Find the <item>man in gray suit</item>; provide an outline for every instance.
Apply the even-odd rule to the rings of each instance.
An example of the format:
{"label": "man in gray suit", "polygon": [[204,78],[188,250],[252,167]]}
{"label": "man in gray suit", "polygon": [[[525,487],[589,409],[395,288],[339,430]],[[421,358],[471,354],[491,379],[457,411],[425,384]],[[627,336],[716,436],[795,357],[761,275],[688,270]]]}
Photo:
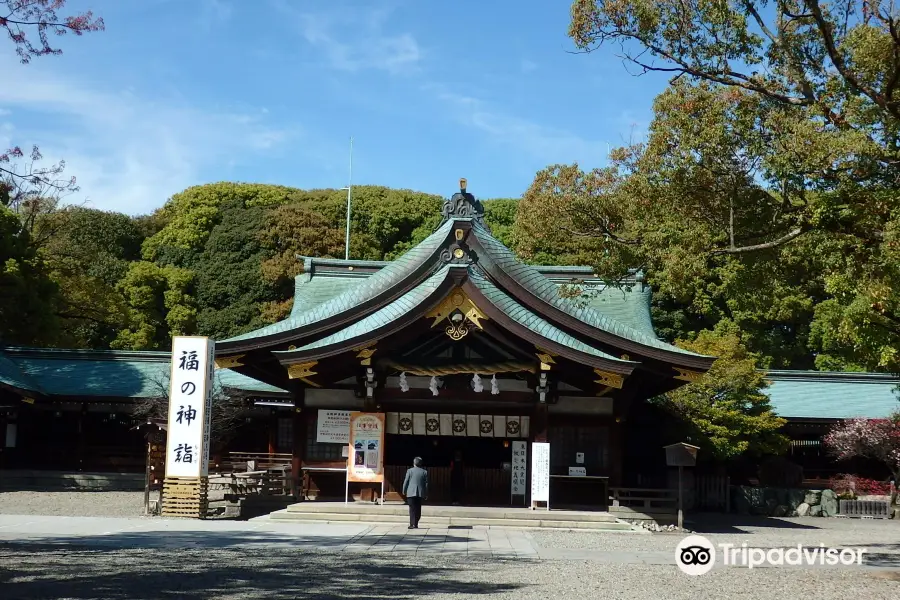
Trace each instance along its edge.
{"label": "man in gray suit", "polygon": [[428,479],[427,472],[422,466],[423,462],[420,457],[416,457],[413,462],[414,466],[407,470],[403,484],[402,493],[406,500],[409,507],[409,514],[410,522],[409,529],[417,529],[421,514],[422,501],[427,499],[428,491]]}

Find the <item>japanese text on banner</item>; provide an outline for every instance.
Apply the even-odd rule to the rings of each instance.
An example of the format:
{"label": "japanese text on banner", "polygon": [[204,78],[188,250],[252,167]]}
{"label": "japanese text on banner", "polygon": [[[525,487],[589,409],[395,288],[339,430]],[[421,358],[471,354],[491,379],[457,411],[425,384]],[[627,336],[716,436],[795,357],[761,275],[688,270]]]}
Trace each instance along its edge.
{"label": "japanese text on banner", "polygon": [[211,408],[213,392],[214,360],[214,346],[211,339],[203,337],[174,337],[169,399],[166,466],[166,475],[177,477],[198,477],[208,475],[208,456]]}

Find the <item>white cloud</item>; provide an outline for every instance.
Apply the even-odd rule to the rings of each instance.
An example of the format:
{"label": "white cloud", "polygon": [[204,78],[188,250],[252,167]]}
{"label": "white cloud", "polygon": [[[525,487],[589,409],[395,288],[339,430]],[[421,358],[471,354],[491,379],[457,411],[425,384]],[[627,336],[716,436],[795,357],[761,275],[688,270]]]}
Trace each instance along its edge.
{"label": "white cloud", "polygon": [[298,11],[284,0],[279,0],[274,5],[288,18],[293,19],[306,42],[322,51],[331,67],[339,70],[353,72],[370,69],[385,71],[393,75],[407,74],[416,72],[422,59],[422,51],[415,37],[408,32],[390,33],[386,31],[390,9],[353,10],[325,13],[314,13]]}
{"label": "white cloud", "polygon": [[149,100],[129,90],[117,92],[91,86],[35,63],[26,67],[0,59],[0,68],[14,84],[0,87],[0,107],[16,109],[15,135],[0,126],[0,137],[25,148],[38,143],[47,165],[62,159],[66,161],[66,176],[74,175],[81,189],[66,200],[98,208],[136,214],[149,212],[158,207],[172,194],[189,186],[208,182],[203,174],[226,165],[228,160],[250,153],[267,151],[297,132],[269,126],[260,111],[250,114],[206,111],[194,106]]}
{"label": "white cloud", "polygon": [[589,140],[571,132],[556,128],[545,126],[523,118],[496,110],[480,99],[448,91],[441,86],[425,86],[426,90],[432,91],[438,98],[449,106],[458,120],[468,126],[483,132],[496,141],[514,149],[522,151],[547,164],[581,162],[587,165],[595,165],[605,161],[607,154],[605,142]]}

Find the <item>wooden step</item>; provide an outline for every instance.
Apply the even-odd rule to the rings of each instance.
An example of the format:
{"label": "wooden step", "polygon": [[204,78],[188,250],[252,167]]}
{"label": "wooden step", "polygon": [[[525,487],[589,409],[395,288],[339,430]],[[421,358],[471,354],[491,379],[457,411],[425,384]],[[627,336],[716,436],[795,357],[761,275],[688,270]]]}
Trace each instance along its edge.
{"label": "wooden step", "polygon": [[[495,528],[501,527],[514,528],[544,528],[613,531],[630,531],[635,530],[630,524],[614,519],[582,521],[567,519],[556,519],[554,514],[545,512],[541,518],[497,518],[458,516],[422,516],[419,526],[440,528],[459,527]],[[296,510],[285,509],[271,513],[269,519],[294,522],[339,523],[395,524],[400,525],[408,523],[408,515],[398,514],[386,514],[334,512],[304,512]]]}

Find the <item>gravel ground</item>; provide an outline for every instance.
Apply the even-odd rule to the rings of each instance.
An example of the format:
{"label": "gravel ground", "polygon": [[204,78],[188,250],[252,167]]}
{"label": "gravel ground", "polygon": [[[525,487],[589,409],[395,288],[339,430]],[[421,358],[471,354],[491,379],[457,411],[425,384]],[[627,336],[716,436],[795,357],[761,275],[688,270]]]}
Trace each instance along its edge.
{"label": "gravel ground", "polygon": [[[900,520],[879,520],[802,518],[784,519],[743,519],[736,517],[730,519],[723,517],[712,517],[708,522],[695,524],[693,533],[706,537],[715,544],[726,543],[747,544],[756,547],[784,547],[797,545],[816,546],[823,544],[828,547],[867,547],[874,551],[900,554]],[[544,548],[591,550],[672,550],[686,533],[620,534],[616,535],[546,530],[534,532],[535,541]]]}
{"label": "gravel ground", "polygon": [[133,517],[142,516],[144,507],[144,492],[85,491],[53,491],[47,492],[25,491],[0,491],[0,514],[56,516],[76,516],[95,517],[99,516],[118,517]]}
{"label": "gravel ground", "polygon": [[897,600],[900,582],[885,577],[885,573],[865,570],[717,569],[702,577],[689,578],[669,566],[637,565],[599,565],[577,561],[514,561],[390,556],[384,557],[321,552],[214,549],[94,550],[36,544],[0,546],[0,587],[3,599],[52,598],[120,600],[139,598],[213,598],[222,599],[277,598],[331,600],[343,598],[427,598],[442,599],[480,597],[523,600],[573,598],[697,600],[730,598],[775,600],[786,598]]}

